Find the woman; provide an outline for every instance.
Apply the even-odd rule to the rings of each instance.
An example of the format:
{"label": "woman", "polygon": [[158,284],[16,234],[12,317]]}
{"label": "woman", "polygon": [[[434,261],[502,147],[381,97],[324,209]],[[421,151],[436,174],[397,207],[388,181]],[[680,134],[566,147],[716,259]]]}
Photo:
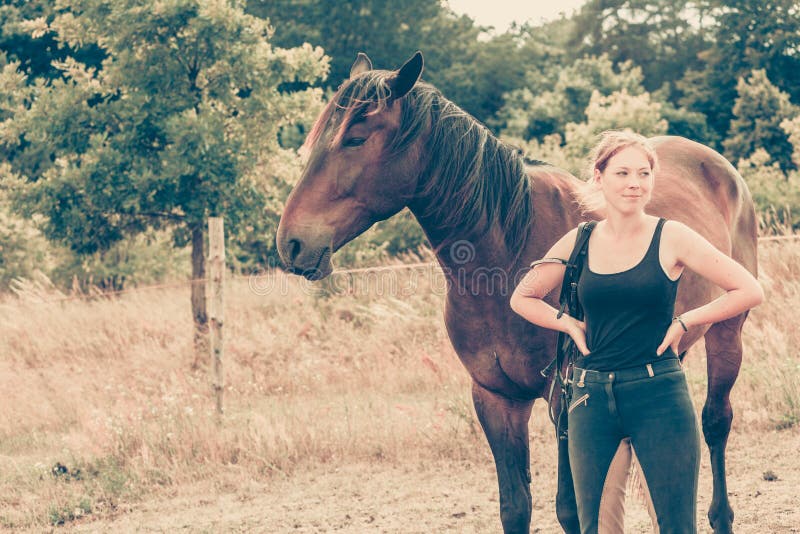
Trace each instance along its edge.
{"label": "woman", "polygon": [[[684,224],[648,215],[644,210],[651,196],[657,164],[656,154],[645,138],[629,132],[605,131],[591,157],[591,174],[581,200],[583,209],[604,207],[606,218],[598,222],[589,238],[585,264],[578,283],[578,298],[584,310],[585,323],[565,314],[558,318],[556,310],[541,299],[561,285],[565,267],[557,262],[539,264],[524,277],[511,298],[512,309],[534,324],[567,333],[574,341],[581,354],[573,366],[571,403],[568,408],[569,454],[582,533],[622,532],[622,512],[612,504],[623,490],[632,447],[644,475],[643,485],[661,532],[696,533],[696,499],[699,464],[699,430],[677,351],[682,336],[691,326],[715,323],[739,314],[763,301],[763,291],[754,276]],[[715,300],[673,318],[675,297],[679,280],[686,267],[727,291]],[[546,255],[550,258],[568,259],[577,237],[575,228],[560,239]]]}

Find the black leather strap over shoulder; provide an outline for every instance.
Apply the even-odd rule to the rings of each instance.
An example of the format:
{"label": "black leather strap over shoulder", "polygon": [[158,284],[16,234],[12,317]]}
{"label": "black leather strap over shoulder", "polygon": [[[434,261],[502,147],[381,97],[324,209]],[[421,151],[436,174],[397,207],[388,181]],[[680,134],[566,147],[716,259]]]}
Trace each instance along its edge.
{"label": "black leather strap over shoulder", "polygon": [[[555,369],[556,373],[547,399],[550,418],[556,425],[556,433],[559,439],[567,439],[568,434],[566,412],[566,405],[570,402],[571,390],[568,386],[570,368],[574,359],[574,353],[577,349],[569,336],[563,332],[559,332],[557,338],[556,355],[549,365],[540,373],[546,377]],[[566,311],[572,316],[578,319],[583,319],[583,312],[577,298],[577,283],[586,257],[588,241],[596,221],[580,223],[576,237],[576,241],[569,259],[566,263],[566,268],[559,298],[559,318]],[[552,394],[556,381],[560,387],[560,412],[556,415]]]}
{"label": "black leather strap over shoulder", "polygon": [[583,222],[579,225],[575,244],[569,259],[566,264],[566,268],[559,298],[560,307],[558,317],[560,318],[564,311],[568,311],[571,316],[582,319],[582,311],[578,305],[576,296],[577,282],[585,260],[588,242],[591,233],[596,224],[596,221]]}

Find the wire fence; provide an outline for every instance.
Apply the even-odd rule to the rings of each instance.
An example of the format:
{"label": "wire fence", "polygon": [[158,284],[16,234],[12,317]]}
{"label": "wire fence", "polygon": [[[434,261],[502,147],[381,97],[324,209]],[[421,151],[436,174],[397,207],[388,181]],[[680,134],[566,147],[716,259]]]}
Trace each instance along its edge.
{"label": "wire fence", "polygon": [[758,237],[758,241],[761,242],[777,241],[790,240],[795,240],[800,239],[800,233],[795,235],[773,236]]}
{"label": "wire fence", "polygon": [[[162,289],[171,289],[189,287],[198,284],[205,284],[210,279],[202,278],[201,279],[187,280],[144,286],[112,291],[98,290],[88,293],[77,293],[60,297],[50,298],[41,297],[35,300],[27,300],[25,304],[49,304],[66,302],[78,300],[92,300],[102,298],[106,299],[123,295]],[[384,271],[390,271],[437,267],[438,263],[433,261],[358,268],[333,270],[333,275],[342,275],[363,274]],[[252,281],[254,277],[275,276],[285,274],[283,270],[274,269],[270,271],[261,271],[248,274],[228,275],[226,280],[245,280]],[[773,236],[758,237],[758,243],[800,240],[800,234],[795,235]],[[39,288],[43,292],[47,289]],[[6,306],[10,303],[1,303]]]}

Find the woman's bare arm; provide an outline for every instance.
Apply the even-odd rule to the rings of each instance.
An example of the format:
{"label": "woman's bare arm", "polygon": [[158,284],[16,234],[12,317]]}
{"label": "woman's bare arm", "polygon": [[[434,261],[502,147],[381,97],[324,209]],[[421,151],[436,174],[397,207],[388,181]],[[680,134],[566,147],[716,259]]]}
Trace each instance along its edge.
{"label": "woman's bare arm", "polygon": [[681,314],[684,323],[688,326],[716,323],[737,315],[760,304],[764,298],[763,289],[753,275],[737,262],[719,250],[699,234],[684,224],[677,223],[673,229],[677,252],[676,259],[684,266],[722,288],[726,293],[709,303]]}
{"label": "woman's bare arm", "polygon": [[[584,354],[588,354],[585,338],[585,324],[565,314],[557,318],[558,310],[541,300],[554,289],[561,286],[565,271],[565,266],[558,263],[542,263],[530,270],[516,288],[511,298],[510,304],[512,309],[527,320],[541,327],[564,332],[572,337],[580,351]],[[545,258],[559,258],[565,261],[569,258],[576,239],[577,229],[574,229],[561,238],[546,254]]]}
{"label": "woman's bare arm", "polygon": [[680,322],[673,322],[657,350],[657,354],[662,354],[669,345],[677,353],[680,340],[684,332],[684,324],[687,327],[716,323],[735,316],[760,304],[764,298],[763,289],[753,275],[737,262],[720,251],[699,234],[684,224],[671,221],[668,238],[674,248],[677,262],[715,284],[726,291],[722,296],[704,305],[685,312],[680,315]]}

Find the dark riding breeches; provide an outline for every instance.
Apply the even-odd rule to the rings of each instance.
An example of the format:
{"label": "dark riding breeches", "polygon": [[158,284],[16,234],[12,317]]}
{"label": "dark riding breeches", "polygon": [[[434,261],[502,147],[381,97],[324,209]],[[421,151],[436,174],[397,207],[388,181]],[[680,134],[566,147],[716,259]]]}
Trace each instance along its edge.
{"label": "dark riding breeches", "polygon": [[644,481],[657,517],[660,534],[674,533],[691,534],[696,532],[696,502],[700,444],[697,419],[680,362],[673,357],[644,366],[604,372],[574,368],[571,400],[568,408],[569,456],[573,476],[580,526],[582,534],[618,532],[621,527],[604,518],[601,512],[604,492],[609,491],[607,475],[623,440],[629,439],[644,476]]}

